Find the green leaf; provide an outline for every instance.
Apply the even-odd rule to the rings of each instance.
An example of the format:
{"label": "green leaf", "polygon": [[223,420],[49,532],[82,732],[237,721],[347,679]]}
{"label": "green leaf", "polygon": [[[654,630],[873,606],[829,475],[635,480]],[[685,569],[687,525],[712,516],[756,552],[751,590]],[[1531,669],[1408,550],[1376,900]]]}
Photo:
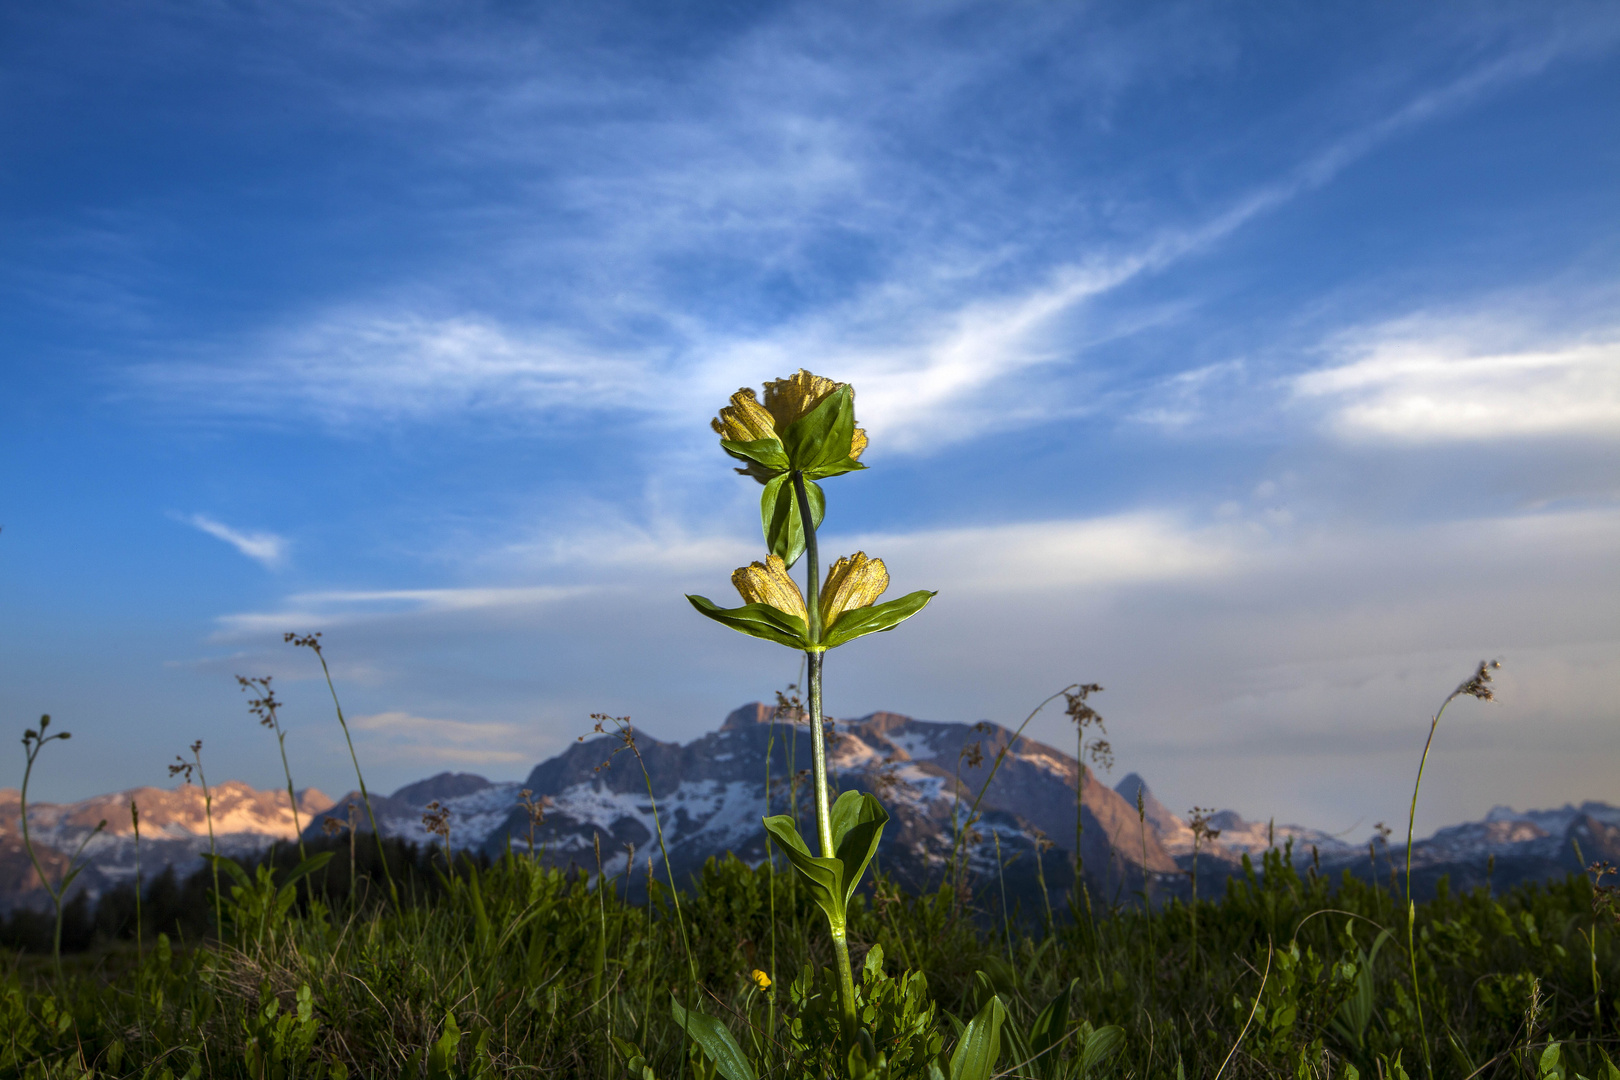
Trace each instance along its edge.
{"label": "green leaf", "polygon": [[1106,1025],[1087,1034],[1081,1055],[1080,1074],[1082,1079],[1089,1075],[1090,1070],[1103,1063],[1123,1048],[1125,1036],[1122,1028],[1112,1025]]}
{"label": "green leaf", "polygon": [[459,1045],[462,1035],[452,1013],[446,1012],[444,1030],[427,1055],[427,1075],[430,1080],[450,1080]]}
{"label": "green leaf", "polygon": [[252,890],[252,881],[242,867],[232,859],[226,856],[204,855],[203,859],[209,862],[217,869],[223,869],[244,889]]}
{"label": "green leaf", "polygon": [[884,954],[881,943],[874,942],[868,950],[863,965],[863,981],[880,981],[883,977],[883,966]]}
{"label": "green leaf", "polygon": [[863,470],[868,467],[852,457],[846,457],[841,461],[805,470],[805,475],[810,479],[817,480],[839,475],[853,471]]}
{"label": "green leaf", "polygon": [[889,816],[879,801],[871,794],[845,790],[835,802],[829,815],[836,857],[843,867],[842,880],[842,901],[846,907],[866,868],[875,854]]}
{"label": "green leaf", "polygon": [[[790,568],[805,551],[806,543],[795,487],[789,474],[784,473],[770,480],[761,495],[761,519],[763,531],[769,553],[781,557]],[[811,508],[812,526],[819,527],[824,517],[825,496],[818,484],[806,480],[806,496]]]}
{"label": "green leaf", "polygon": [[846,909],[844,884],[845,864],[838,858],[819,857],[812,854],[800,835],[794,818],[789,815],[777,815],[763,819],[764,828],[782,848],[790,862],[805,880],[813,899],[823,910],[834,927],[843,927],[846,922]]}
{"label": "green leaf", "polygon": [[1037,1017],[1029,1029],[1030,1055],[1041,1055],[1051,1047],[1061,1038],[1068,1025],[1071,997],[1079,980],[1074,979],[1052,999]]}
{"label": "green leaf", "polygon": [[854,432],[853,394],[849,385],[844,385],[823,399],[817,406],[788,426],[780,435],[790,469],[813,470],[834,465],[848,459]]}
{"label": "green leaf", "polygon": [[797,649],[808,648],[807,631],[803,620],[765,604],[755,603],[732,609],[723,609],[705,597],[688,594],[687,598],[699,612],[714,620],[742,633]]}
{"label": "green leaf", "polygon": [[699,1046],[725,1080],[758,1080],[755,1071],[730,1032],[720,1021],[695,1009],[686,1010],[672,994],[672,1011],[677,1023]]}
{"label": "green leaf", "polygon": [[721,446],[726,453],[737,459],[757,463],[772,471],[785,471],[789,466],[782,442],[777,438],[740,442],[722,439]]}
{"label": "green leaf", "polygon": [[323,868],[333,857],[335,852],[323,852],[310,857],[303,861],[292,870],[284,882],[284,886],[290,886],[305,876]]}
{"label": "green leaf", "polygon": [[989,1080],[1000,1054],[1000,1030],[1006,1018],[1006,1011],[998,996],[992,996],[966,1026],[950,1060],[950,1080]]}
{"label": "green leaf", "polygon": [[887,631],[920,611],[937,592],[920,590],[888,602],[846,611],[840,615],[829,631],[824,631],[822,645],[829,649],[874,632]]}

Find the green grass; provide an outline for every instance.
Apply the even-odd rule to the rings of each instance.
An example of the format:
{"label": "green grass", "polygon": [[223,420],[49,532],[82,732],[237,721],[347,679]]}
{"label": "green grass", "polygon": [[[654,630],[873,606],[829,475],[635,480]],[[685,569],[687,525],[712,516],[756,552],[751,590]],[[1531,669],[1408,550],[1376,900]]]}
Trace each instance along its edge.
{"label": "green grass", "polygon": [[[285,863],[273,884],[227,897],[225,942],[146,934],[144,959],[125,938],[65,957],[60,979],[45,956],[15,956],[0,990],[0,1075],[37,1077],[628,1076],[612,1036],[637,1046],[656,1077],[711,1075],[673,1022],[670,991],[719,1018],[765,1061],[784,1061],[795,1018],[808,1039],[827,1018],[828,983],[800,984],[811,996],[795,1004],[789,987],[804,965],[828,969],[834,961],[824,922],[785,872],[712,861],[685,892],[681,908],[701,989],[695,993],[669,891],[653,882],[648,903],[626,902],[625,887],[645,888],[645,863],[632,883],[613,879],[600,894],[584,876],[538,865],[522,853],[445,877],[440,854],[395,858],[404,902],[394,909],[379,874],[369,902],[350,910],[346,843],[335,860],[310,878],[317,903],[284,886]],[[1072,981],[1068,1026],[1122,1027],[1123,1047],[1091,1072],[1093,1077],[1344,1076],[1347,1062],[1366,1076],[1391,1075],[1396,1054],[1415,1078],[1424,1059],[1415,1005],[1421,994],[1436,1076],[1532,1076],[1548,1042],[1562,1041],[1562,1068],[1606,1077],[1599,1047],[1615,1047],[1619,974],[1613,925],[1594,915],[1592,885],[1581,877],[1499,896],[1446,894],[1417,908],[1418,995],[1413,992],[1401,900],[1362,882],[1299,876],[1278,853],[1198,911],[1195,962],[1192,911],[1178,902],[1150,915],[1131,907],[1090,922],[1062,918],[1049,936],[1035,919],[1006,928],[943,892],[907,897],[882,886],[857,901],[849,930],[858,970],[867,949],[881,945],[886,973],[925,972],[933,1041],[949,1057],[956,1025],[998,994],[1019,1033]],[[1080,1037],[1071,1034],[1054,1052],[1011,1075],[1078,1075]],[[1018,1038],[1004,1038],[998,1070],[1018,1066]],[[765,968],[774,984],[763,993],[750,973]],[[1391,935],[1365,963],[1382,928]]]}

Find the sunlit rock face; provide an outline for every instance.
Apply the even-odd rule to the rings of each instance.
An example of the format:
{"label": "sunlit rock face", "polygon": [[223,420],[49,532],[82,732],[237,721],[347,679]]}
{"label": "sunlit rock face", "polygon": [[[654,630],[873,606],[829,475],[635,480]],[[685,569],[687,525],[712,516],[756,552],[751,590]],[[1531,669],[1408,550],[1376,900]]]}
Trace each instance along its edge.
{"label": "sunlit rock face", "polygon": [[[140,811],[140,863],[147,880],[168,865],[185,874],[203,864],[200,857],[209,847],[208,810],[200,785],[182,784],[172,789],[141,787],[62,804],[31,802],[28,808],[30,836],[46,872],[57,878],[70,855],[84,845],[80,858],[85,866],[73,886],[94,896],[135,876],[136,846],[130,807],[133,801]],[[286,790],[262,791],[235,780],[211,786],[213,831],[218,851],[237,858],[256,856],[275,841],[294,841],[299,834]],[[21,842],[20,794],[15,788],[0,791],[0,911],[21,904],[37,906],[48,900]],[[332,805],[332,800],[316,789],[298,792],[298,824],[306,823]]]}

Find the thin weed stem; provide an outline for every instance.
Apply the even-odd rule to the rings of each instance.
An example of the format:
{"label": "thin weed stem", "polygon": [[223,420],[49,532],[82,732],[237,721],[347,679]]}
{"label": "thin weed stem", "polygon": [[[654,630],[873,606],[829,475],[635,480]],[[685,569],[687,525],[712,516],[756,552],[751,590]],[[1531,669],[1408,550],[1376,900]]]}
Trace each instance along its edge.
{"label": "thin weed stem", "polygon": [[183,775],[185,783],[190,785],[194,770],[204,795],[205,819],[209,836],[210,864],[214,887],[214,901],[216,920],[216,933],[223,942],[225,930],[222,909],[222,895],[218,870],[218,854],[211,810],[211,789],[206,780],[200,757],[201,739],[194,741],[189,748],[193,760],[189,763],[180,755],[176,755],[176,764],[168,766],[170,776]]}
{"label": "thin weed stem", "polygon": [[1474,675],[1451,692],[1443,702],[1432,720],[1421,757],[1410,807],[1406,851],[1406,913],[1408,948],[1414,1001],[1418,1018],[1427,1074],[1432,1080],[1434,1073],[1422,1005],[1422,995],[1415,949],[1415,907],[1412,894],[1412,860],[1416,805],[1426,762],[1440,719],[1451,702],[1462,696],[1471,696],[1487,701],[1494,700],[1491,672],[1501,667],[1500,661],[1480,662]]}
{"label": "thin weed stem", "polygon": [[1004,874],[1005,864],[1003,860],[999,838],[999,832],[992,829],[996,854],[1003,926],[1003,934],[1008,956],[1009,963],[1014,963],[1014,958],[1010,928],[1010,911],[1008,906]]}
{"label": "thin weed stem", "polygon": [[[636,742],[629,717],[616,717],[603,713],[591,715],[597,732],[606,732],[605,724],[613,724],[621,745],[614,755],[628,749],[634,756],[642,772],[654,819],[655,831],[670,886],[672,901],[682,941],[694,995],[699,994],[699,980],[681,907],[679,890],[674,878],[650,774]],[[651,881],[651,862],[649,858],[649,884]],[[609,762],[604,762],[598,769],[605,768]]]}
{"label": "thin weed stem", "polygon": [[130,805],[134,845],[135,932],[137,947],[137,961],[135,994],[137,1017],[136,1027],[138,1032],[143,1031],[144,1025],[141,977],[144,970],[144,951],[139,819],[138,804],[132,798]]}
{"label": "thin weed stem", "polygon": [[[1077,689],[1080,684],[1071,684],[1047,697],[1030,712],[1008,740],[999,748],[988,773],[967,813],[966,822],[972,823],[981,804],[1003,761],[1011,749],[1021,738],[1029,723],[1050,703],[1057,698]],[[958,830],[952,854],[953,865],[962,857],[965,832]]]}
{"label": "thin weed stem", "polygon": [[397,910],[400,906],[399,894],[388,862],[382,834],[378,826],[354,746],[320,642],[321,632],[316,632],[302,636],[291,633],[284,634],[284,641],[298,647],[309,647],[318,658],[335,707],[337,718],[343,731],[357,777],[358,786],[370,820],[378,853],[393,905]]}
{"label": "thin weed stem", "polygon": [[[61,962],[61,940],[64,914],[63,902],[66,891],[77,873],[73,868],[78,852],[67,864],[57,885],[52,886],[32,844],[28,821],[27,792],[33,767],[44,746],[53,741],[65,741],[72,737],[67,731],[46,735],[51,717],[42,714],[38,730],[27,729],[22,739],[26,757],[25,772],[19,797],[19,814],[22,836],[29,858],[42,885],[51,897],[55,911],[55,925],[53,939],[53,960],[58,982],[64,977]],[[89,836],[99,833],[106,824],[103,820]],[[85,842],[80,844],[80,853],[90,837],[86,837]]]}
{"label": "thin weed stem", "polygon": [[280,755],[283,766],[290,809],[293,817],[301,862],[307,858],[297,798],[285,747],[286,732],[280,727],[278,712],[281,703],[276,699],[271,684],[271,676],[251,677],[235,676],[242,692],[258,692],[260,696],[249,700],[249,709],[260,721],[261,725],[271,729],[277,738]]}

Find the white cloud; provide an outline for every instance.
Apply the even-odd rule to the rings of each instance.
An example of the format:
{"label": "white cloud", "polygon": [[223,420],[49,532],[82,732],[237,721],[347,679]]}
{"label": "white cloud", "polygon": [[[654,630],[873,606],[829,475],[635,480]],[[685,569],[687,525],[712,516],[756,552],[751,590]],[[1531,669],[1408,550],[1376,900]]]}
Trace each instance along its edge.
{"label": "white cloud", "polygon": [[370,736],[368,749],[392,763],[519,764],[530,764],[535,758],[533,734],[511,723],[462,721],[421,717],[402,711],[389,711],[355,717],[350,723],[353,728]]}
{"label": "white cloud", "polygon": [[[871,190],[895,169],[871,132],[822,118],[831,101],[768,98],[765,118],[720,110],[718,133],[656,110],[634,123],[635,146],[654,145],[663,157],[626,159],[597,156],[565,185],[565,201],[596,229],[586,247],[600,263],[607,246],[614,279],[574,299],[577,312],[535,325],[473,309],[438,319],[386,301],[314,315],[306,326],[272,334],[235,361],[147,364],[132,375],[145,394],[231,414],[273,417],[290,410],[334,426],[390,420],[430,421],[476,414],[528,419],[597,410],[627,410],[662,419],[710,409],[736,386],[790,371],[803,362],[860,386],[862,423],[895,450],[918,452],[1096,407],[1100,395],[1031,388],[1031,374],[1075,362],[1092,344],[1076,333],[1088,302],[1211,247],[1265,213],[1330,180],[1388,139],[1473,101],[1502,82],[1534,75],[1569,42],[1555,41],[1512,52],[1355,129],[1204,219],[1181,225],[1150,224],[1134,239],[1054,262],[1008,286],[1009,252],[961,240],[941,221],[915,235],[892,237],[895,209]],[[709,324],[669,282],[636,277],[676,254],[688,259],[721,244],[728,255],[771,265],[825,232],[822,209],[845,204],[839,226],[897,250],[878,277],[850,297],[757,329]],[[599,347],[594,326],[647,326],[645,344]],[[757,55],[724,77],[757,78]],[[1184,409],[1156,415],[1147,419],[1185,423]]]}
{"label": "white cloud", "polygon": [[950,589],[953,593],[998,594],[1088,589],[1219,575],[1231,569],[1241,549],[1228,531],[1194,529],[1170,515],[1144,512],[1089,519],[1048,521],[858,537],[842,543],[835,535],[822,541],[828,560],[845,547],[857,547],[885,560],[899,592],[925,587]]}
{"label": "white cloud", "polygon": [[339,590],[290,594],[277,611],[227,615],[219,618],[220,633],[227,637],[246,634],[279,633],[305,626],[331,626],[395,618],[459,612],[538,609],[599,590],[595,585],[566,586],[505,586],[380,590]]}
{"label": "white cloud", "polygon": [[471,314],[439,319],[392,312],[348,310],[323,313],[307,326],[273,334],[235,363],[165,363],[138,367],[131,375],[142,392],[228,415],[273,416],[290,408],[334,426],[382,420],[426,420],[480,413],[547,415],[566,410],[654,407],[652,371],[644,359],[604,353],[579,344],[556,332],[520,331]]}
{"label": "white cloud", "polygon": [[279,568],[285,561],[289,544],[286,538],[270,532],[238,530],[200,513],[181,518],[184,522],[230,545],[245,556],[271,569]]}
{"label": "white cloud", "polygon": [[1411,442],[1453,442],[1544,436],[1620,437],[1620,340],[1515,352],[1481,354],[1466,351],[1453,341],[1419,339],[1380,342],[1358,360],[1297,376],[1292,387],[1299,397],[1326,401],[1330,428],[1347,439]]}

